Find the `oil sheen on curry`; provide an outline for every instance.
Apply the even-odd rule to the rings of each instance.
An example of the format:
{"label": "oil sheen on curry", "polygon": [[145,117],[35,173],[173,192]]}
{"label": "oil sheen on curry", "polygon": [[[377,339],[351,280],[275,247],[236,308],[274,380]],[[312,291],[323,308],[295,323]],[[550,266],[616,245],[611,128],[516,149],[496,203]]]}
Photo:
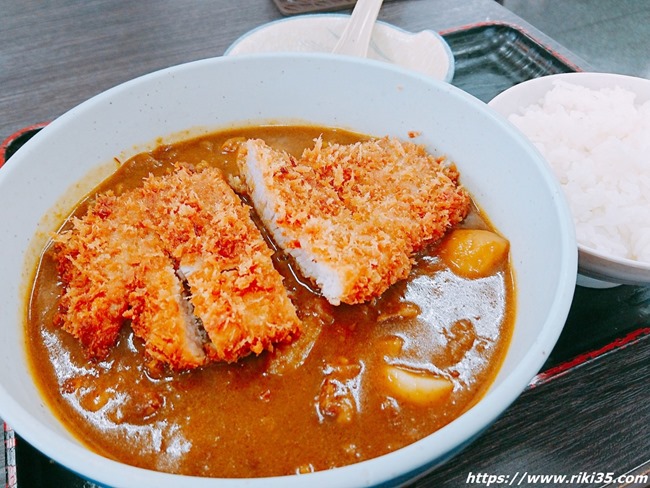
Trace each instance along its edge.
{"label": "oil sheen on curry", "polygon": [[37,269],[28,312],[28,347],[34,373],[52,408],[74,434],[96,452],[124,463],[161,471],[209,477],[255,477],[305,473],[345,465],[380,456],[414,442],[454,420],[482,397],[502,362],[513,327],[515,295],[506,239],[496,233],[462,185],[462,177],[450,161],[429,155],[421,145],[389,137],[373,138],[333,128],[298,126],[265,126],[228,130],[157,148],[129,159],[77,207],[48,244]]}

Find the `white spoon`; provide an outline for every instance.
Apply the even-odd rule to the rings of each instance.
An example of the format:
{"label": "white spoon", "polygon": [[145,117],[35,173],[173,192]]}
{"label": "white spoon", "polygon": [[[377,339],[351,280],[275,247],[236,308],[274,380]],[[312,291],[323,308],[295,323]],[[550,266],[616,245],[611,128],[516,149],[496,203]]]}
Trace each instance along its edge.
{"label": "white spoon", "polygon": [[356,4],[349,20],[341,36],[332,52],[338,54],[362,57],[367,57],[372,32],[383,0],[357,0]]}

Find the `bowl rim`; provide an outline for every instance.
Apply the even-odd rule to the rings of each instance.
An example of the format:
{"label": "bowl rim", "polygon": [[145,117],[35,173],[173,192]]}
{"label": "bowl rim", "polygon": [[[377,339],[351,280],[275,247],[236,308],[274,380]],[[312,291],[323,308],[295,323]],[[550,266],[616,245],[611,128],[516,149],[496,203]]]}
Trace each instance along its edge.
{"label": "bowl rim", "polygon": [[635,83],[641,83],[643,84],[650,83],[650,79],[632,75],[608,72],[590,71],[577,71],[573,72],[569,72],[548,74],[529,79],[516,84],[510,87],[496,95],[487,104],[500,103],[502,98],[509,98],[513,92],[517,92],[534,84],[544,85],[553,82],[554,80],[566,78],[589,78],[596,79],[603,78],[618,79]]}
{"label": "bowl rim", "polygon": [[598,250],[582,244],[578,243],[578,250],[581,252],[599,259],[633,268],[650,272],[650,262],[638,261],[628,258],[610,255]]}
{"label": "bowl rim", "polygon": [[[28,415],[0,384],[0,413],[24,439],[36,448],[71,470],[87,478],[84,472],[94,472],[93,481],[105,484],[115,482],[118,471],[121,485],[134,487],[146,482],[156,482],[162,487],[173,486],[191,480],[195,487],[213,486],[218,482],[221,487],[250,486],[303,486],[308,483],[318,486],[353,486],[354,481],[363,480],[365,484],[382,484],[406,475],[423,475],[457,452],[470,439],[478,435],[509,407],[511,403],[523,392],[545,361],[561,332],[568,314],[576,281],[577,252],[573,252],[575,241],[571,219],[565,218],[560,221],[563,227],[560,234],[562,255],[562,270],[552,300],[553,306],[549,311],[537,339],[515,369],[498,385],[492,388],[474,405],[460,416],[464,425],[460,428],[458,418],[430,435],[400,449],[376,458],[334,469],[301,475],[249,479],[207,478],[169,474],[131,466],[100,455],[79,443],[62,436],[53,429]],[[483,104],[473,96],[442,81],[388,63],[367,59],[343,57],[327,53],[267,53],[227,57],[207,58],[166,68],[131,79],[100,93],[81,103],[53,121],[26,143],[26,147],[36,145],[45,136],[65,128],[68,120],[141,83],[147,83],[178,71],[199,65],[243,62],[250,63],[262,59],[286,60],[321,59],[339,63],[351,63],[378,67],[398,73],[406,78],[417,78],[431,84],[435,84],[473,104]],[[487,111],[486,116],[514,139],[523,144],[529,154],[540,164],[544,161],[524,136],[496,112]],[[8,162],[0,173],[0,185],[10,170],[29,154],[21,149]],[[571,217],[561,192],[555,208],[565,217]],[[441,454],[434,458],[430,452],[432,446],[430,439],[434,434],[437,440],[436,448]],[[549,173],[547,183],[552,186],[555,181]]]}
{"label": "bowl rim", "polygon": [[[281,24],[299,23],[305,21],[310,22],[316,20],[341,19],[350,19],[350,14],[334,13],[316,13],[314,14],[304,14],[281,18],[257,26],[241,35],[234,41],[229,46],[224,52],[223,56],[233,56],[233,50],[242,42],[246,39],[252,36]],[[382,20],[376,20],[376,23],[384,28],[393,30],[408,35],[414,35],[421,32],[426,32],[434,36],[443,49],[447,62],[447,68],[444,77],[439,79],[450,84],[455,74],[455,57],[450,46],[440,33],[431,29],[425,29],[415,32],[409,31],[403,28]],[[252,51],[235,55],[253,54],[256,53]]]}

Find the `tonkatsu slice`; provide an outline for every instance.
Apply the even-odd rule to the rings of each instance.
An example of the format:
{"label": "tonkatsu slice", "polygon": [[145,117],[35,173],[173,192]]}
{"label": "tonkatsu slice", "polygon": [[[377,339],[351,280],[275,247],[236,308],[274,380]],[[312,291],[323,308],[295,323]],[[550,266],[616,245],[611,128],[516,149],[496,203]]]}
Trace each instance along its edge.
{"label": "tonkatsu slice", "polygon": [[466,217],[470,204],[469,195],[460,184],[457,169],[445,160],[429,155],[422,146],[387,137],[346,145],[326,144],[318,138],[313,148],[305,150],[300,159],[271,147],[261,140],[248,140],[239,147],[238,165],[251,199],[261,219],[279,246],[292,256],[303,274],[316,283],[324,297],[333,305],[361,303],[377,297],[398,280],[406,278],[412,266],[412,255],[428,243],[439,240],[448,229]]}
{"label": "tonkatsu slice", "polygon": [[104,359],[117,340],[121,326],[128,319],[136,336],[144,340],[147,356],[177,370],[194,368],[212,361],[235,361],[249,354],[273,348],[276,343],[292,341],[299,332],[300,324],[278,272],[273,267],[270,250],[252,221],[249,212],[225,181],[219,169],[207,168],[200,171],[179,165],[169,174],[159,177],[149,176],[141,186],[117,196],[109,192],[99,195],[85,216],[73,220],[71,227],[55,238],[59,271],[64,287],[57,322],[81,341],[90,358]]}

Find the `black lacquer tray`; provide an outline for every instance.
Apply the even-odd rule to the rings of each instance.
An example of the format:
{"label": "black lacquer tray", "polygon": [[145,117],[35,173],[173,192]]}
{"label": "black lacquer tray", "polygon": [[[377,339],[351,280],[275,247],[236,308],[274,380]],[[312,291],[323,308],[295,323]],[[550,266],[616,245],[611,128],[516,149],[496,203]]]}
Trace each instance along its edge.
{"label": "black lacquer tray", "polygon": [[[650,287],[619,286],[607,289],[591,289],[578,286],[563,333],[539,375],[531,382],[530,387],[550,381],[578,366],[595,360],[605,354],[612,353],[650,335]],[[456,63],[453,84],[486,102],[502,91],[525,80],[549,74],[581,70],[515,25],[496,23],[482,23],[441,32],[451,47]],[[0,453],[0,462],[4,465],[6,488],[23,488],[57,486],[76,488],[91,488],[95,486],[45,457],[7,428],[5,434],[5,448]],[[41,124],[19,131],[4,142],[0,156],[0,165],[45,124]]]}

